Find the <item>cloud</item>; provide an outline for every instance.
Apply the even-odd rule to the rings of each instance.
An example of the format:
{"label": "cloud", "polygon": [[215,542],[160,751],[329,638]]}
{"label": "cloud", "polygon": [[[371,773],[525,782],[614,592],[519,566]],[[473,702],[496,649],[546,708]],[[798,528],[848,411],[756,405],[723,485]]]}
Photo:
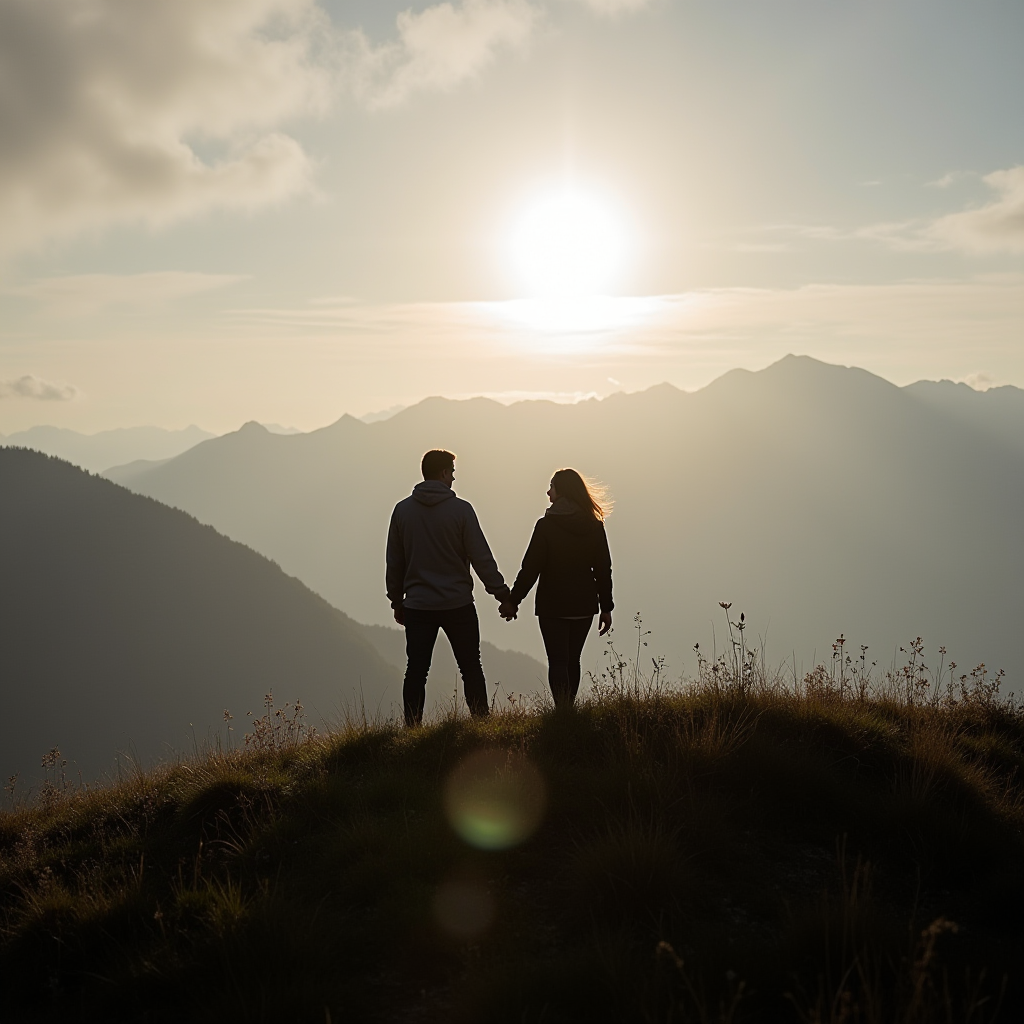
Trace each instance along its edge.
{"label": "cloud", "polygon": [[980,207],[941,217],[928,226],[924,234],[940,247],[981,254],[1007,252],[1012,253],[1024,253],[1024,164],[1004,170],[999,170],[985,176],[983,180],[997,195],[996,199]]}
{"label": "cloud", "polygon": [[[830,225],[792,224],[787,223],[766,225],[762,230],[772,233],[780,233],[812,241],[830,242],[853,241],[871,241],[883,243],[895,248],[913,250],[934,249],[935,245],[921,236],[921,223],[912,221],[882,222],[854,228],[840,228]],[[787,247],[783,245],[774,250],[771,245],[761,246],[749,243],[743,251],[757,251],[758,247],[765,251],[787,251]]]}
{"label": "cloud", "polygon": [[[335,24],[319,0],[0,0],[0,256],[121,222],[160,226],[215,209],[254,210],[313,190],[314,161],[285,129],[296,118],[323,115],[339,95],[352,94],[371,108],[392,108],[423,91],[447,92],[476,77],[504,51],[523,49],[545,17],[546,4],[536,0],[452,0],[398,13],[393,37],[375,46],[362,31]],[[599,15],[627,13],[645,7],[648,0],[577,0]]]}
{"label": "cloud", "polygon": [[15,398],[25,398],[43,401],[68,401],[74,399],[78,393],[76,388],[70,385],[53,383],[31,375],[25,375],[19,378],[10,380],[0,380],[0,399]]}
{"label": "cloud", "polygon": [[[140,221],[156,225],[216,207],[249,209],[285,199],[310,186],[311,163],[298,142],[275,129],[285,117],[322,110],[330,96],[331,78],[321,54],[329,22],[313,0],[46,0],[5,0],[0,6],[0,140],[0,219],[5,249],[19,248],[115,221]],[[217,153],[201,157],[201,146]]]}
{"label": "cloud", "polygon": [[432,6],[418,13],[408,9],[397,16],[398,39],[374,48],[362,33],[350,33],[349,45],[353,56],[354,89],[373,107],[390,107],[404,102],[414,93],[422,91],[447,91],[475,76],[493,60],[500,49],[522,47],[541,18],[540,10],[524,0],[465,0],[458,4],[447,2]]}
{"label": "cloud", "polygon": [[975,390],[980,391],[985,391],[995,386],[996,380],[993,374],[984,371],[980,371],[975,373],[970,374],[963,378],[963,382]]}
{"label": "cloud", "polygon": [[[1024,164],[990,173],[982,179],[997,195],[996,199],[979,207],[941,216],[931,220],[912,220],[875,223],[852,229],[844,229],[826,225],[779,224],[765,226],[767,231],[782,232],[806,239],[831,242],[856,240],[881,243],[895,250],[914,252],[945,252],[956,251],[979,255],[1024,253]],[[928,184],[944,188],[954,179],[949,175]]]}
{"label": "cloud", "polygon": [[0,251],[16,251],[114,223],[164,224],[218,208],[249,210],[284,201],[312,188],[314,164],[297,140],[281,129],[293,119],[323,114],[340,93],[353,92],[373,107],[395,106],[422,90],[446,91],[479,74],[502,49],[521,47],[542,18],[541,8],[528,0],[459,0],[398,14],[395,39],[373,47],[362,32],[335,25],[316,0],[1,0],[0,15]]}
{"label": "cloud", "polygon": [[47,312],[68,315],[91,314],[112,306],[144,307],[162,304],[180,298],[226,287],[245,279],[244,275],[165,271],[126,275],[100,274],[73,275],[38,279],[27,284],[5,288],[3,293],[46,303]]}

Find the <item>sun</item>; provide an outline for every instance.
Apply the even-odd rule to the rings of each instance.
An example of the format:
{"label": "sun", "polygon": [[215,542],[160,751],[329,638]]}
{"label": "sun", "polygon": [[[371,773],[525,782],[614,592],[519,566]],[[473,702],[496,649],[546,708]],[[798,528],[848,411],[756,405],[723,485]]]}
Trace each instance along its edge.
{"label": "sun", "polygon": [[612,205],[598,196],[576,189],[564,189],[538,199],[523,212],[511,234],[510,254],[517,276],[531,298],[572,299],[602,294],[613,285],[623,266],[626,253],[625,233]]}

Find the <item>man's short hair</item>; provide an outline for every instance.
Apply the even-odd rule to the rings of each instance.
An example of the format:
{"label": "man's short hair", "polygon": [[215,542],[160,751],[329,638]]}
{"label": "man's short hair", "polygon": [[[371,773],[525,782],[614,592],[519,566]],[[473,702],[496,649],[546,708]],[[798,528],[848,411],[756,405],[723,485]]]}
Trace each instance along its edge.
{"label": "man's short hair", "polygon": [[431,450],[424,455],[421,464],[421,469],[424,480],[439,479],[446,470],[453,469],[456,456],[451,452],[444,450]]}

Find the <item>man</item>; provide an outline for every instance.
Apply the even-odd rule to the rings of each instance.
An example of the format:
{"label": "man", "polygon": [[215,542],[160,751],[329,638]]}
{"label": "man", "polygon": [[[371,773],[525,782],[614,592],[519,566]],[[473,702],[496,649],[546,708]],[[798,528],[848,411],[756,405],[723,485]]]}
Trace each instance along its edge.
{"label": "man", "polygon": [[463,679],[466,702],[473,716],[488,715],[488,700],[481,662],[479,624],[472,594],[473,584],[469,569],[471,564],[488,592],[505,607],[511,593],[498,569],[471,504],[455,495],[453,488],[455,455],[445,450],[431,450],[424,455],[421,466],[423,478],[409,497],[395,505],[390,524],[386,553],[386,586],[396,622],[405,627],[408,659],[403,691],[405,722],[408,727],[422,723],[426,681],[438,629],[445,630]]}

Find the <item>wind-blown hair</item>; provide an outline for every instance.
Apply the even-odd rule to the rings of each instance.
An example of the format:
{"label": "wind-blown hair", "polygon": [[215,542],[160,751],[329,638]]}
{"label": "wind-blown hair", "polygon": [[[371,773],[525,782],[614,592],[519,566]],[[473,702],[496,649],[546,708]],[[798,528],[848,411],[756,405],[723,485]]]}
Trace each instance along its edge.
{"label": "wind-blown hair", "polygon": [[611,513],[613,503],[609,498],[605,487],[594,481],[588,481],[572,468],[558,469],[553,475],[552,482],[557,496],[567,498],[576,504],[587,514],[599,521],[603,521]]}
{"label": "wind-blown hair", "polygon": [[422,457],[421,470],[424,480],[439,480],[444,471],[453,468],[456,456],[451,452],[444,450],[430,450]]}

